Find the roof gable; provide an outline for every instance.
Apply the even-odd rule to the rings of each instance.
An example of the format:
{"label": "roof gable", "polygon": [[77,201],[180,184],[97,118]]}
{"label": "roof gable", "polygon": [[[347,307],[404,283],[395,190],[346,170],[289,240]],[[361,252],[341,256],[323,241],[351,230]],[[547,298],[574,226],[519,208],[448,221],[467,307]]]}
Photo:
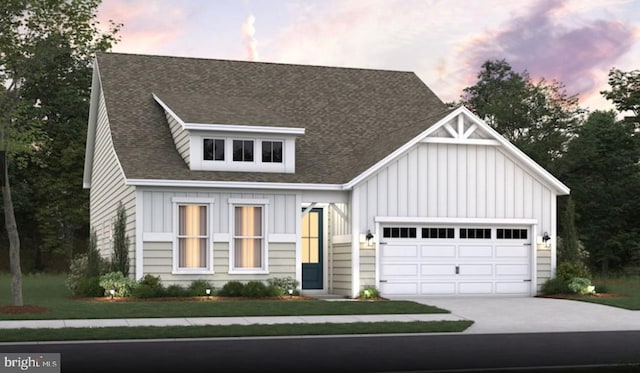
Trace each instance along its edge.
{"label": "roof gable", "polygon": [[[449,110],[414,73],[406,72],[214,60],[102,53],[98,55],[97,61],[114,144],[127,179],[336,184],[347,183],[438,121]],[[273,126],[305,129],[305,134],[296,140],[296,174],[207,171],[191,171],[175,148],[163,109],[154,99],[154,93],[185,122],[224,125]]]}
{"label": "roof gable", "polygon": [[435,142],[439,143],[499,146],[503,148],[505,152],[535,174],[538,179],[548,185],[560,195],[569,194],[570,189],[514,145],[507,140],[482,120],[466,108],[462,106],[454,110],[392,153],[352,180],[346,186],[350,188],[366,179],[401,156],[417,144],[421,142]]}

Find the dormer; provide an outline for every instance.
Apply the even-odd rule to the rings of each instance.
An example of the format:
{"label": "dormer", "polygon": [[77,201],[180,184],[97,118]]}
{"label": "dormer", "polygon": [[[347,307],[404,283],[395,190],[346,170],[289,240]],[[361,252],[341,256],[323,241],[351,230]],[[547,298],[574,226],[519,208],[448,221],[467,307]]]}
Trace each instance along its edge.
{"label": "dormer", "polygon": [[224,171],[290,173],[295,173],[295,141],[298,136],[304,135],[305,128],[232,124],[198,123],[186,123],[171,110],[159,97],[154,94],[154,98],[164,110],[176,148],[191,170],[206,171]]}

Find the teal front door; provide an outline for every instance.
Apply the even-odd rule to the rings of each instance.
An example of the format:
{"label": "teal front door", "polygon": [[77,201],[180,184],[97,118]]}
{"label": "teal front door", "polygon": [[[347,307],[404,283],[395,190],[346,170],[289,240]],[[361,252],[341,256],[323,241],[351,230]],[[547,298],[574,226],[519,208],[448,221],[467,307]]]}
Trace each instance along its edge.
{"label": "teal front door", "polygon": [[322,209],[314,208],[304,214],[302,221],[301,254],[302,262],[302,289],[323,289],[323,234],[322,229],[323,225],[322,214]]}

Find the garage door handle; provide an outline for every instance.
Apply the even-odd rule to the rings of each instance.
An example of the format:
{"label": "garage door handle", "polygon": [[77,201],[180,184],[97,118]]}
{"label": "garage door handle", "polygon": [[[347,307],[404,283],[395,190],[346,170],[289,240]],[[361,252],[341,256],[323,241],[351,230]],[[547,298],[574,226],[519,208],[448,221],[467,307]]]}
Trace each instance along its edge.
{"label": "garage door handle", "polygon": [[533,280],[529,279],[526,279],[522,281],[526,282],[530,282]]}
{"label": "garage door handle", "polygon": [[388,281],[386,280],[381,280],[378,282],[382,283],[386,283]]}
{"label": "garage door handle", "polygon": [[455,269],[455,274],[459,274],[459,266],[456,266]]}

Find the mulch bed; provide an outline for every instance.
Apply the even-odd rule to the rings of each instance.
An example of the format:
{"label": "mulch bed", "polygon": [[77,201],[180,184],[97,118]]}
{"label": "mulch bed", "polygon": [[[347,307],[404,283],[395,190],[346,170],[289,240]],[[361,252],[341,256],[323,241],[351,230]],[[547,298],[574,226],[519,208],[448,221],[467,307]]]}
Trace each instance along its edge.
{"label": "mulch bed", "polygon": [[24,305],[22,306],[0,306],[0,314],[40,314],[48,312],[49,310],[48,308],[39,306],[31,305]]}
{"label": "mulch bed", "polygon": [[543,298],[564,299],[569,299],[592,298],[604,298],[623,297],[627,297],[626,295],[618,293],[598,293],[590,295],[570,294],[558,294],[544,295],[538,296]]}
{"label": "mulch bed", "polygon": [[105,302],[163,302],[198,301],[227,301],[250,300],[271,300],[292,301],[311,300],[315,298],[300,296],[288,296],[266,297],[255,298],[245,297],[234,297],[206,296],[199,296],[197,297],[165,297],[145,298],[123,297],[100,297],[88,298],[74,297],[73,299],[86,301]]}

